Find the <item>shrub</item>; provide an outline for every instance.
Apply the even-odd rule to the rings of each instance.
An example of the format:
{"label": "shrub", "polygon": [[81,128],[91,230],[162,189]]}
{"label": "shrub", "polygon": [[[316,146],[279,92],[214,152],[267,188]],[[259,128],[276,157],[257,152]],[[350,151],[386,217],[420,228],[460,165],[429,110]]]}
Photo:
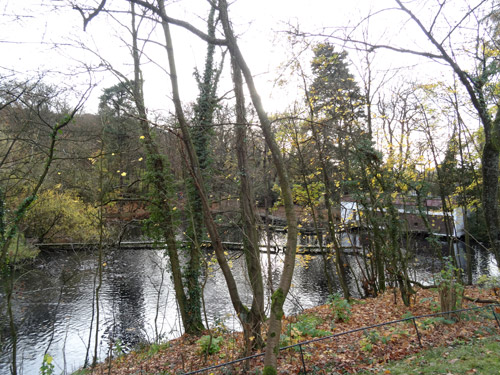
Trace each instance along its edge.
{"label": "shrub", "polygon": [[53,358],[49,354],[45,354],[43,358],[42,366],[40,368],[40,374],[43,375],[50,375],[54,374],[54,369],[55,367],[53,363]]}
{"label": "shrub", "polygon": [[[436,278],[439,293],[441,312],[451,311],[459,309],[461,306],[462,300],[463,286],[457,278],[458,270],[452,263],[450,259],[447,260],[444,268]],[[450,318],[452,314],[448,314],[448,318]]]}
{"label": "shrub", "polygon": [[26,228],[25,232],[28,237],[36,238],[39,242],[68,240],[77,241],[88,241],[97,239],[99,235],[97,215],[97,209],[83,202],[81,198],[74,192],[68,191],[60,191],[53,189],[42,191],[39,195],[28,212],[24,221]]}
{"label": "shrub", "polygon": [[323,330],[317,328],[320,324],[324,323],[322,319],[316,316],[312,315],[302,315],[298,317],[297,322],[291,323],[287,326],[286,333],[280,336],[280,347],[288,346],[301,341],[306,337],[321,337],[329,335],[331,332]]}
{"label": "shrub", "polygon": [[328,298],[328,302],[332,311],[334,321],[345,322],[349,321],[351,314],[351,306],[348,301],[343,298],[338,294],[334,294]]}
{"label": "shrub", "polygon": [[202,354],[206,354],[210,355],[218,353],[221,350],[220,345],[223,341],[223,337],[214,337],[209,335],[205,335],[200,338],[197,342],[197,343],[199,347],[199,353]]}
{"label": "shrub", "polygon": [[386,345],[393,341],[398,339],[402,337],[408,337],[410,333],[406,330],[395,327],[390,327],[390,328],[383,330],[380,332],[377,330],[363,331],[363,338],[359,341],[359,345],[361,350],[367,352],[371,352],[374,346],[379,344]]}
{"label": "shrub", "polygon": [[287,329],[287,333],[289,336],[302,337],[300,336],[320,337],[328,335],[330,333],[327,331],[321,330],[316,327],[323,322],[322,319],[313,315],[303,315],[299,317],[297,322],[289,325]]}
{"label": "shrub", "polygon": [[481,275],[477,281],[477,283],[481,288],[492,291],[491,292],[491,293],[498,297],[499,295],[500,297],[500,276],[493,276]]}
{"label": "shrub", "polygon": [[149,348],[147,353],[149,357],[151,357],[155,355],[162,350],[168,349],[167,348],[171,345],[167,342],[163,343],[155,343],[151,344]]}

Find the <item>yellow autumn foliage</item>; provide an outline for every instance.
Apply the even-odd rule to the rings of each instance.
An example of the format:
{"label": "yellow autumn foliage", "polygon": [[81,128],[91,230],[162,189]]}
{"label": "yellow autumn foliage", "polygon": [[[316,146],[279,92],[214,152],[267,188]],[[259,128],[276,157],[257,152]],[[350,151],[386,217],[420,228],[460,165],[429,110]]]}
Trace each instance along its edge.
{"label": "yellow autumn foliage", "polygon": [[98,216],[98,209],[86,203],[73,191],[62,191],[51,189],[41,192],[28,212],[23,222],[25,228],[24,231],[28,237],[35,238],[41,242],[88,242],[97,240],[99,235]]}

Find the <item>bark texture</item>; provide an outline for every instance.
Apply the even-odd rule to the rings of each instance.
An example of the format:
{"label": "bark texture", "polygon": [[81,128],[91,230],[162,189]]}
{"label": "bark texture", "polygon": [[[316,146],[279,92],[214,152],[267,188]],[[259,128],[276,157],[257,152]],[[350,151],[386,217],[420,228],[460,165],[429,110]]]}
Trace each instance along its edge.
{"label": "bark texture", "polygon": [[281,325],[283,314],[283,305],[289,291],[294,270],[298,231],[296,215],[294,208],[290,183],[280,150],[275,140],[271,127],[271,123],[263,106],[254,83],[252,75],[240,50],[229,20],[227,0],[218,0],[220,18],[229,50],[242,72],[251,96],[252,102],[257,112],[266,143],[270,150],[277,173],[284,205],[287,222],[287,243],[282,274],[279,283],[278,289],[272,295],[271,310],[264,363],[264,373],[276,373],[277,357],[279,350],[279,340],[281,332]]}

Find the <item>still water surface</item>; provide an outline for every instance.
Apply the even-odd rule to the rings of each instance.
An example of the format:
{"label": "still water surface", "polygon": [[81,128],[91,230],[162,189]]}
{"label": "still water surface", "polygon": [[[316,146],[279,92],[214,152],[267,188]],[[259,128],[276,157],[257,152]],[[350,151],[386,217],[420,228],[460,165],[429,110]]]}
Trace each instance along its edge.
{"label": "still water surface", "polygon": [[[38,374],[45,351],[53,356],[57,374],[71,372],[84,364],[90,337],[90,361],[94,350],[96,323],[94,293],[97,258],[93,252],[64,252],[42,255],[33,266],[17,275],[14,303],[15,322],[18,330],[18,368],[20,374]],[[176,307],[170,275],[166,271],[167,263],[162,250],[111,250],[106,252],[103,263],[104,267],[99,309],[98,353],[101,360],[110,354],[110,349],[118,345],[126,350],[139,342],[178,337],[182,333]],[[298,256],[291,292],[285,305],[287,314],[298,313],[303,309],[324,303],[329,295],[321,256]],[[239,329],[239,325],[234,316],[224,279],[215,265],[214,270],[209,272],[204,293],[209,325],[224,323],[230,329]],[[10,357],[12,349],[5,309],[0,317],[0,375],[10,374]],[[420,251],[413,268],[415,278],[424,282],[432,280],[433,271],[439,268],[436,259],[424,250]],[[243,258],[239,252],[230,252],[233,268],[243,299],[250,303],[250,296]],[[476,249],[473,259],[474,275],[497,274],[490,255]],[[273,280],[278,280],[281,267],[282,253],[270,256]],[[262,254],[263,271],[267,270],[268,258],[266,254]],[[358,262],[350,255],[350,263],[355,273]],[[351,274],[351,288],[355,295],[357,291],[354,279]],[[0,294],[1,307],[5,308],[4,295]],[[457,245],[456,252],[463,255],[463,250]]]}

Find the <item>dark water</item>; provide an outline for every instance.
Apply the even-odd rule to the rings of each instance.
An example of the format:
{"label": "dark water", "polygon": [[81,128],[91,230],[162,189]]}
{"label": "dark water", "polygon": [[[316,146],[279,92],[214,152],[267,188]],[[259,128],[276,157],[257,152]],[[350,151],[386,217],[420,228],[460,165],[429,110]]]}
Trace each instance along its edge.
{"label": "dark water", "polygon": [[[20,374],[38,374],[45,351],[54,356],[55,374],[71,372],[84,364],[91,332],[89,359],[93,356],[95,336],[94,290],[97,260],[96,255],[90,252],[65,252],[41,256],[32,267],[21,272],[16,276],[14,306],[15,323],[18,331],[18,368]],[[172,338],[182,334],[169,273],[165,271],[167,263],[162,250],[112,250],[105,253],[99,311],[98,353],[101,360],[119,347],[125,350],[141,342]],[[286,313],[291,314],[325,302],[328,296],[327,283],[323,271],[323,265],[321,256],[298,256],[292,288],[286,303]],[[217,266],[208,274],[204,293],[209,324],[224,324],[230,329],[239,329],[229,299],[225,282]],[[0,320],[0,374],[9,374],[10,358],[12,346],[5,310],[5,296],[0,294],[2,310]],[[431,282],[433,273],[440,266],[423,243],[413,265],[414,277],[423,282]],[[238,252],[230,252],[233,270],[244,300],[251,301],[243,257]],[[489,254],[476,249],[473,258],[474,276],[498,274]],[[275,281],[279,278],[283,254],[271,255],[272,274]],[[359,259],[351,255],[349,259],[353,272],[357,272]],[[463,249],[459,243],[454,250],[464,262]],[[267,270],[267,254],[262,254],[263,271]],[[357,293],[354,279],[351,274],[350,288]],[[358,236],[353,236],[352,241],[359,246],[362,242]],[[348,238],[343,238],[344,245],[348,245]],[[303,239],[303,244],[311,243]]]}

